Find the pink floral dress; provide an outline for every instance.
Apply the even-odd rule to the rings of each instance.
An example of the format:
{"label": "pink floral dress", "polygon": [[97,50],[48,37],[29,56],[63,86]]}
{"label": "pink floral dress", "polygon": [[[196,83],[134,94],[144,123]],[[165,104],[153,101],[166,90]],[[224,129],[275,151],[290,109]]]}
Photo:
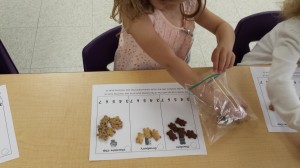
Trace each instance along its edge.
{"label": "pink floral dress", "polygon": [[[178,57],[187,62],[189,59],[189,52],[193,42],[193,33],[195,26],[195,20],[184,20],[184,27],[177,27],[168,21],[160,10],[155,10],[153,14],[149,14],[150,21],[151,20],[156,31],[165,41]],[[161,69],[161,66],[155,61],[147,54],[143,50],[137,43],[133,37],[129,34],[128,34],[123,27],[120,34],[119,45],[115,53],[114,64],[114,70],[138,70],[157,69]],[[186,13],[190,13],[194,12],[196,4],[195,0],[188,0],[183,3],[184,9]]]}

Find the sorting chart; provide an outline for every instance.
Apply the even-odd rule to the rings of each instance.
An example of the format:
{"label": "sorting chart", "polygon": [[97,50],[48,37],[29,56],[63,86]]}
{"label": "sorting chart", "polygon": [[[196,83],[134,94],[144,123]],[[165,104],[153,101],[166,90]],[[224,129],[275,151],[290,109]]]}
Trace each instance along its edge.
{"label": "sorting chart", "polygon": [[16,141],[16,139],[13,124],[12,117],[9,104],[6,86],[2,85],[4,86],[0,86],[0,163],[14,159],[19,157],[19,153]]}
{"label": "sorting chart", "polygon": [[[91,129],[90,142],[90,160],[103,160],[126,159],[134,158],[157,157],[192,155],[205,155],[207,154],[201,126],[199,118],[199,111],[195,104],[191,94],[183,88],[178,83],[159,83],[155,84],[123,84],[93,85],[92,100]],[[98,128],[104,116],[111,118],[118,117],[123,123],[121,129],[116,129],[114,135],[105,140],[98,137]],[[197,134],[197,138],[190,138],[186,136],[177,137],[173,142],[167,134],[170,129],[169,124],[175,122],[178,117],[186,122],[185,126],[176,125],[181,128],[192,131]],[[158,140],[151,138],[143,138],[139,144],[136,140],[138,133],[143,133],[143,129],[147,129],[156,130],[160,137]]]}
{"label": "sorting chart", "polygon": [[[268,81],[268,76],[270,68],[268,67],[251,67],[251,71],[252,75],[258,95],[261,106],[265,120],[267,127],[269,132],[296,132],[296,130],[289,128],[285,122],[280,118],[278,114],[271,109],[269,108],[270,102],[270,100],[268,96],[266,88],[266,84]],[[298,95],[300,95],[300,69],[297,69],[293,77],[294,81],[294,85],[296,89]]]}

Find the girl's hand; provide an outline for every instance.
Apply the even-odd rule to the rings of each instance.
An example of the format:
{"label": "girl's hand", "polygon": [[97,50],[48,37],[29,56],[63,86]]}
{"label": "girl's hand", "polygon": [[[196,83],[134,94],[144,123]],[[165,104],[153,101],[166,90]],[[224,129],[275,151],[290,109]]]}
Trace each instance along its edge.
{"label": "girl's hand", "polygon": [[225,47],[221,46],[217,46],[214,50],[212,54],[211,60],[213,63],[213,71],[219,73],[225,72],[225,70],[233,66],[235,59],[235,54],[229,49]]}

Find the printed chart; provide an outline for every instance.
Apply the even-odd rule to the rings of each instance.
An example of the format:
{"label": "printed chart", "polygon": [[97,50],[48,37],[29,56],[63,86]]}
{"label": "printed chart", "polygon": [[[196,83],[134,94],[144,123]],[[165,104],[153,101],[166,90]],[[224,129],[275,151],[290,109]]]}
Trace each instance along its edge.
{"label": "printed chart", "polygon": [[19,157],[18,147],[17,146],[13,123],[7,94],[6,87],[7,86],[0,86],[0,163],[14,159]]}
{"label": "printed chart", "polygon": [[[266,85],[270,68],[268,67],[251,67],[252,76],[255,84],[256,90],[257,91],[261,106],[267,127],[269,132],[296,132],[296,130],[289,128],[285,122],[277,115],[278,114],[271,109],[270,108],[270,100],[267,94]],[[300,95],[300,69],[297,69],[293,77],[294,81],[294,85],[296,89],[298,95]]]}
{"label": "printed chart", "polygon": [[[163,83],[158,84],[124,84],[102,85],[93,85],[91,125],[90,160],[107,160],[152,157],[181,156],[184,155],[206,155],[206,149],[202,129],[200,123],[198,111],[189,92],[188,92],[178,84],[174,83]],[[97,137],[99,127],[103,130],[100,126],[106,126],[105,121],[117,120],[116,117],[122,121],[122,129],[114,129],[108,128],[108,131],[114,135],[102,138]],[[176,139],[171,140],[170,136],[166,133],[171,132],[170,124],[182,131],[185,135],[174,132]],[[156,140],[154,134],[152,138],[147,138],[147,132],[143,132],[144,129],[153,130],[159,138]],[[188,137],[185,133],[189,131],[195,133],[198,136]],[[144,135],[137,144],[137,138],[139,133]],[[178,122],[181,119],[182,123]],[[109,125],[115,125],[114,123]]]}

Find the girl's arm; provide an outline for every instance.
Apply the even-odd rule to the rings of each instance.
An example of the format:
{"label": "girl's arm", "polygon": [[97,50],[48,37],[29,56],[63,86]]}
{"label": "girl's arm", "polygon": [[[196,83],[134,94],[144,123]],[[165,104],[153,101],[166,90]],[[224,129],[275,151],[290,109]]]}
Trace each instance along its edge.
{"label": "girl's arm", "polygon": [[[143,50],[152,58],[164,68],[168,71],[171,76],[180,84],[184,87],[187,83],[192,85],[195,84],[201,80],[201,77],[194,72],[183,60],[178,57],[164,40],[160,36],[155,30],[153,26],[151,21],[147,15],[144,15],[133,21],[129,21],[128,19],[123,19],[123,24],[127,33],[131,34],[132,36]],[[207,103],[213,103],[213,95],[208,91],[205,98],[203,96],[201,100]],[[199,86],[191,91],[198,97],[204,92],[200,92],[201,87],[202,86]],[[206,90],[204,91],[206,94]]]}
{"label": "girl's arm", "polygon": [[168,45],[159,35],[155,30],[153,26],[151,21],[147,15],[144,15],[132,21],[128,20],[129,19],[124,18],[123,23],[127,32],[133,36],[133,37],[143,50],[153,59],[169,72],[169,73],[177,82],[183,86],[186,84],[193,84],[199,81],[200,77],[181,59],[173,52]]}
{"label": "girl's arm", "polygon": [[268,95],[272,104],[273,104],[275,110],[284,121],[292,128],[300,131],[300,104],[299,97],[295,88],[294,84],[293,75],[297,66],[297,63],[300,57],[300,45],[299,47],[300,39],[299,28],[296,24],[295,27],[283,27],[287,29],[282,31],[278,35],[277,44],[274,49],[272,55],[273,55],[271,68],[269,74],[267,86]]}
{"label": "girl's arm", "polygon": [[195,18],[195,20],[198,24],[206,29],[215,35],[217,39],[217,46],[214,50],[211,58],[213,63],[213,70],[219,72],[223,72],[228,68],[232,67],[234,63],[235,59],[235,55],[232,51],[234,43],[235,37],[233,28],[226,22],[211,12],[206,8],[204,8],[203,12],[198,14]]}

